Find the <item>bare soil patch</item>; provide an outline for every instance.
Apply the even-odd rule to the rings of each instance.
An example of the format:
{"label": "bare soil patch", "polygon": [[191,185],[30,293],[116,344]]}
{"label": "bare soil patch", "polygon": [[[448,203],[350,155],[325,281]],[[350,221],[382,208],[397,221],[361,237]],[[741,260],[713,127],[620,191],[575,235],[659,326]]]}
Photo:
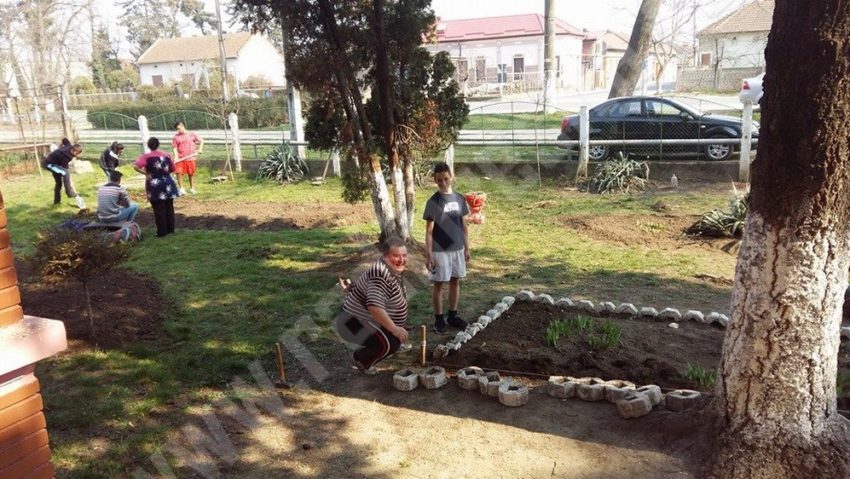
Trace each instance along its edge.
{"label": "bare soil patch", "polygon": [[[257,231],[270,231],[292,229],[332,228],[365,223],[374,220],[374,213],[367,204],[352,205],[317,201],[294,205],[271,202],[247,202],[235,200],[199,200],[189,197],[183,197],[175,200],[175,217],[177,229],[240,231],[250,230]],[[136,221],[141,225],[151,227],[155,226],[152,209],[146,208],[140,211]]]}
{"label": "bare soil patch", "polygon": [[162,327],[164,314],[172,307],[161,295],[158,281],[145,275],[121,269],[115,270],[92,281],[90,287],[97,334],[96,341],[90,341],[88,329],[88,318],[85,311],[85,299],[81,284],[74,282],[55,284],[42,282],[25,261],[16,261],[23,310],[29,315],[60,320],[64,323],[68,337],[74,346],[83,347],[96,343],[99,348],[118,348],[142,341],[155,341],[165,335]]}

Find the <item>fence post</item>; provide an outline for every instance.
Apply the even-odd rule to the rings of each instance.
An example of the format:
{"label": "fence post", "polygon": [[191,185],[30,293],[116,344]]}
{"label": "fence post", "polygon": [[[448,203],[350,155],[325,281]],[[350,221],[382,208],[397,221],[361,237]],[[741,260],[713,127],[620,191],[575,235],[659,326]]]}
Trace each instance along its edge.
{"label": "fence post", "polygon": [[445,161],[454,175],[454,144],[450,144],[448,148],[445,151]]}
{"label": "fence post", "polygon": [[304,127],[301,112],[301,105],[300,90],[292,86],[291,82],[287,81],[288,97],[288,103],[290,122],[290,142],[298,142],[297,149],[298,156],[303,159],[306,158],[306,149],[304,145],[299,143],[304,141]]}
{"label": "fence post", "polygon": [[236,171],[241,172],[242,170],[241,164],[242,156],[239,134],[238,118],[235,112],[231,112],[228,116],[228,122],[233,136],[232,145],[233,157]]}
{"label": "fence post", "polygon": [[142,150],[145,154],[150,151],[147,146],[147,142],[150,136],[147,119],[144,115],[140,115],[138,118],[139,129],[141,134],[142,144]]}
{"label": "fence post", "polygon": [[581,106],[579,114],[579,158],[576,176],[576,181],[587,176],[588,172],[589,129],[589,123],[588,106]]}
{"label": "fence post", "polygon": [[739,163],[739,182],[749,183],[750,179],[750,156],[752,137],[752,127],[753,105],[752,101],[745,101],[742,114],[742,133]]}
{"label": "fence post", "polygon": [[341,172],[340,155],[338,149],[334,148],[331,152],[332,168],[332,174],[337,177],[341,176]]}

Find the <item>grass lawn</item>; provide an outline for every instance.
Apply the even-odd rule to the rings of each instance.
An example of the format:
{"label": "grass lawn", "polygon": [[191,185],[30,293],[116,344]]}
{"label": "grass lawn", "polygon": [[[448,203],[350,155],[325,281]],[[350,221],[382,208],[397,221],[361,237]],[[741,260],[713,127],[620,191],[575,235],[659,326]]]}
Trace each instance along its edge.
{"label": "grass lawn", "polygon": [[[376,238],[377,226],[371,222],[334,228],[253,232],[243,231],[182,230],[160,241],[147,229],[126,267],[157,278],[168,300],[164,339],[115,350],[77,349],[39,364],[58,477],[117,477],[129,473],[160,448],[183,423],[185,411],[231,393],[226,384],[235,375],[248,376],[246,364],[258,358],[269,371],[273,369],[271,346],[282,333],[297,326],[315,337],[332,337],[329,324],[341,300],[335,289],[337,267],[350,261]],[[459,177],[456,190],[487,192],[486,224],[469,226],[473,257],[462,295],[461,315],[474,319],[502,296],[526,289],[595,300],[632,301],[653,306],[724,310],[730,289],[695,279],[699,274],[731,278],[735,257],[706,248],[655,249],[651,237],[665,228],[651,207],[662,200],[677,215],[697,214],[726,205],[731,194],[725,187],[653,192],[633,195],[586,195],[551,180],[538,187],[535,181]],[[2,187],[15,254],[24,258],[39,229],[63,222],[75,213],[66,198],[60,207],[52,207],[52,177],[31,175],[4,180]],[[201,168],[198,201],[244,202],[265,202],[286,217],[288,210],[340,202],[341,184],[336,178],[319,187],[303,184],[280,186],[243,177],[218,185],[207,184],[210,172]],[[565,225],[565,218],[609,218],[612,230],[636,222],[650,241],[631,244],[584,234]],[[425,283],[412,281],[411,314],[412,324],[430,323],[430,293]],[[100,173],[74,177],[76,185],[93,207]],[[417,212],[434,189],[430,186],[417,191]],[[424,224],[416,220],[415,235],[421,241]],[[121,168],[130,177],[134,175],[127,166]]]}

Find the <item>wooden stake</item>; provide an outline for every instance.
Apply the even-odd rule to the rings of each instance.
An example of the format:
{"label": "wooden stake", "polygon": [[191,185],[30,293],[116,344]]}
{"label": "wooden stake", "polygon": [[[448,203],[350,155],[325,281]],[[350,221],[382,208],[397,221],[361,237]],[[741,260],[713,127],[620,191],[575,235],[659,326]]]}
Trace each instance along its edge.
{"label": "wooden stake", "polygon": [[427,325],[421,325],[421,365],[426,365],[427,341]]}
{"label": "wooden stake", "polygon": [[282,347],[280,343],[276,341],[276,349],[277,363],[279,375],[278,387],[286,386],[285,365]]}

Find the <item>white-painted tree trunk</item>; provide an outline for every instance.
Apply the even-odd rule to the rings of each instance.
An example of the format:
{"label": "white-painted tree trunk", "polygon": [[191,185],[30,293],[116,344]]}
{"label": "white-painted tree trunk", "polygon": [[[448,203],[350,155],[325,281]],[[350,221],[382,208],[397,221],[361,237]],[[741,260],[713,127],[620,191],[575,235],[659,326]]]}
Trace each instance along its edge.
{"label": "white-painted tree trunk", "polygon": [[409,222],[406,198],[405,193],[405,187],[403,177],[403,172],[400,167],[396,167],[391,170],[394,197],[396,234],[404,240],[410,240],[409,229]]}
{"label": "white-painted tree trunk", "polygon": [[382,234],[385,237],[393,234],[397,234],[396,228],[395,217],[387,186],[383,175],[380,170],[376,171],[373,170],[372,192],[371,193],[373,204]]}

